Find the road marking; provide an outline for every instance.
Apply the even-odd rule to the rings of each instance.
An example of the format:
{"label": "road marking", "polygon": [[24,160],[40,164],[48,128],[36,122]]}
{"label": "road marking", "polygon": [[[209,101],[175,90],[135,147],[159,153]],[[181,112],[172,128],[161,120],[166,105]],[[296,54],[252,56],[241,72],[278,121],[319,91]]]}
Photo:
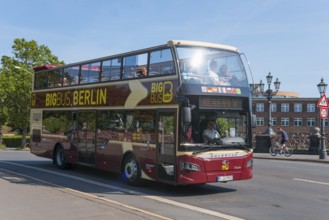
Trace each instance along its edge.
{"label": "road marking", "polygon": [[310,180],[305,179],[293,178],[293,180],[305,182],[318,184],[323,185],[328,185],[329,187],[329,183],[316,181]]}
{"label": "road marking", "polygon": [[[27,168],[37,170],[43,172],[45,172],[56,175],[61,176],[72,179],[92,184],[106,188],[119,191],[130,194],[138,195],[145,198],[153,200],[171,205],[180,207],[188,209],[194,211],[217,217],[218,217],[229,220],[244,220],[244,219],[234,216],[229,215],[222,213],[190,205],[183,203],[178,202],[160,197],[156,196],[151,196],[146,194],[131,190],[128,190],[121,187],[110,186],[106,184],[100,183],[95,181],[69,175],[57,172],[47,170],[35,167],[33,167],[26,165],[4,161],[0,161],[0,163],[4,163],[13,165]],[[98,198],[102,198],[103,197],[99,197],[95,196]]]}
{"label": "road marking", "polygon": [[73,192],[77,194],[80,194],[87,197],[90,197],[97,200],[97,199],[100,200],[110,203],[129,209],[148,215],[161,219],[166,220],[173,220],[173,219],[166,217],[141,209],[131,206],[112,200],[105,198],[92,194],[87,193],[70,188],[68,188],[55,184],[36,178],[26,175],[11,171],[6,169],[0,168],[0,170],[7,172],[23,177],[34,180],[35,181],[43,183],[47,185],[53,186],[57,188],[57,189],[61,189]]}

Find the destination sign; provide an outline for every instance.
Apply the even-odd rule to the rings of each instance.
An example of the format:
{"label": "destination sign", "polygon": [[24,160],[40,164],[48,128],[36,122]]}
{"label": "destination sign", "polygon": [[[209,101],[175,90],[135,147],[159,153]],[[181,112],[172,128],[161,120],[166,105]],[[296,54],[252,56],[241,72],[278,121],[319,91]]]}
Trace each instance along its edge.
{"label": "destination sign", "polygon": [[237,98],[217,97],[211,96],[205,97],[201,96],[200,98],[199,96],[199,107],[203,109],[225,109],[238,110],[242,110],[242,99]]}

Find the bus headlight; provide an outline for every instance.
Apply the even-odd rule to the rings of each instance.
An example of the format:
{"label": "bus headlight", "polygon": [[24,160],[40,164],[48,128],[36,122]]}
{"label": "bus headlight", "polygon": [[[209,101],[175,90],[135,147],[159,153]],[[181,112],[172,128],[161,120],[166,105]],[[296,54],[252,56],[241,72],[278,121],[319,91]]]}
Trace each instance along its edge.
{"label": "bus headlight", "polygon": [[200,171],[200,166],[198,164],[188,163],[190,162],[181,161],[180,164],[180,169],[183,170],[183,169],[187,170],[196,171]]}
{"label": "bus headlight", "polygon": [[253,166],[253,160],[252,159],[248,161],[246,166],[247,166],[248,169],[250,167]]}

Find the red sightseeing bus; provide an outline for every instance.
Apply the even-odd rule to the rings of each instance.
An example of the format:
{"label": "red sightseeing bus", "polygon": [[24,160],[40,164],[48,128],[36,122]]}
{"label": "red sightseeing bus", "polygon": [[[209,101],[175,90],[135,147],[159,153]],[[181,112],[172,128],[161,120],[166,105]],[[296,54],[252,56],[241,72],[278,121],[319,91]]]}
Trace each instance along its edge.
{"label": "red sightseeing bus", "polygon": [[[177,185],[199,184],[240,180],[252,178],[253,158],[251,129],[254,122],[251,110],[251,95],[244,65],[236,48],[223,45],[203,42],[171,40],[166,44],[149,48],[62,66],[43,66],[35,69],[31,106],[31,153],[41,157],[50,158],[58,168],[64,169],[74,164],[85,165],[112,172],[121,173],[124,180],[130,184],[138,184],[142,178]],[[215,135],[209,139],[204,136],[209,121],[215,125]]]}

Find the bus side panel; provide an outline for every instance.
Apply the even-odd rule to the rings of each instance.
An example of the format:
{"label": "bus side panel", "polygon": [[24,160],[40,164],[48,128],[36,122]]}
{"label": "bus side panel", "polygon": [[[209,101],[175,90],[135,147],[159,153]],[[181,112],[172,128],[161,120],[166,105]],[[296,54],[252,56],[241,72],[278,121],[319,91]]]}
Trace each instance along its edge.
{"label": "bus side panel", "polygon": [[112,141],[111,141],[104,147],[97,147],[96,152],[96,167],[100,169],[109,171],[117,173],[121,173],[121,163],[123,155],[123,147],[122,142]]}
{"label": "bus side panel", "polygon": [[140,143],[142,144],[133,144],[133,151],[136,156],[137,156],[142,173],[142,178],[146,179],[155,180],[156,178],[156,145],[144,144]]}

